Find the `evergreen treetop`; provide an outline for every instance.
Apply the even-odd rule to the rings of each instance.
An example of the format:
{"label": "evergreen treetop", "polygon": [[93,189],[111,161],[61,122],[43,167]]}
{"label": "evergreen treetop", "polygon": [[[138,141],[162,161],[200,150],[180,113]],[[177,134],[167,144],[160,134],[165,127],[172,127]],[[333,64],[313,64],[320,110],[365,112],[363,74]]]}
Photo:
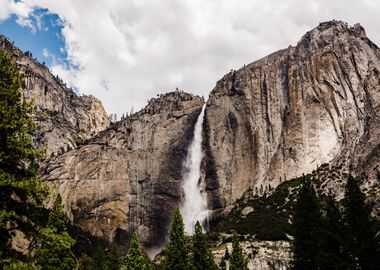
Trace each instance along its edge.
{"label": "evergreen treetop", "polygon": [[191,269],[189,252],[190,253],[188,241],[185,234],[184,229],[184,225],[182,217],[180,212],[178,208],[174,212],[173,219],[169,234],[169,241],[166,246],[165,251],[165,257],[162,263],[162,268],[165,270],[186,270]]}
{"label": "evergreen treetop", "polygon": [[293,249],[294,253],[293,260],[293,269],[297,270],[310,269],[318,269],[317,258],[319,251],[319,240],[322,218],[319,204],[313,187],[310,183],[309,179],[304,178],[303,183],[299,191],[297,201],[294,208],[294,215],[293,219],[294,233]]}
{"label": "evergreen treetop", "polygon": [[217,265],[215,264],[213,256],[210,249],[208,247],[206,239],[202,231],[202,227],[199,222],[198,220],[195,225],[194,236],[193,234],[192,241],[192,265],[195,270],[214,270],[218,269]]}
{"label": "evergreen treetop", "polygon": [[352,258],[350,255],[348,245],[348,230],[344,222],[342,213],[333,197],[331,195],[326,198],[325,214],[322,220],[322,225],[320,230],[319,241],[316,245],[318,245],[318,252],[317,261],[319,269],[327,269],[325,270],[334,269],[355,269]]}
{"label": "evergreen treetop", "polygon": [[348,178],[346,186],[344,203],[345,209],[345,219],[347,224],[348,224],[350,236],[350,249],[354,258],[357,258],[360,269],[379,269],[380,247],[380,236],[376,228],[375,221],[371,216],[372,207],[365,202],[365,196],[361,190],[357,181],[357,180],[350,175]]}
{"label": "evergreen treetop", "polygon": [[75,268],[76,262],[75,257],[72,251],[75,241],[69,234],[67,230],[67,220],[66,216],[62,210],[61,199],[60,195],[58,195],[55,201],[52,209],[49,213],[48,223],[47,223],[46,227],[40,229],[40,234],[38,238],[41,246],[37,251],[35,256],[37,265],[38,265],[47,270],[70,270]]}
{"label": "evergreen treetop", "polygon": [[127,256],[125,260],[124,270],[151,270],[153,269],[153,265],[149,257],[142,247],[140,245],[137,233],[135,232],[132,236]]}
{"label": "evergreen treetop", "polygon": [[243,251],[240,245],[238,234],[235,231],[232,237],[232,252],[229,259],[229,270],[248,270],[247,264],[248,262],[243,253]]}
{"label": "evergreen treetop", "polygon": [[[120,258],[120,255],[115,244],[113,244],[110,249],[107,250],[105,254],[104,259],[103,266],[104,264],[104,270],[120,270],[120,269],[122,265]],[[145,268],[140,268],[143,269]]]}

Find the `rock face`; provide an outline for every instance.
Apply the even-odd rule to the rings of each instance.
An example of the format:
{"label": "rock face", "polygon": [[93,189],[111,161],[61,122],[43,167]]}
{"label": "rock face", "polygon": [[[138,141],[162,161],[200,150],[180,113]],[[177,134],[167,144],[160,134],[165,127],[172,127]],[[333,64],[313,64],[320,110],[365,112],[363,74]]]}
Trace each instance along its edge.
{"label": "rock face", "polygon": [[180,202],[182,195],[181,185],[182,173],[182,164],[187,153],[187,148],[190,143],[195,123],[204,102],[202,98],[178,91],[167,94],[159,98],[150,100],[149,104],[141,111],[126,118],[87,142],[87,144],[47,161],[43,171],[43,181],[51,183],[56,186],[66,206],[66,211],[72,221],[84,231],[88,232],[97,237],[126,246],[130,235],[133,231],[138,231],[142,242],[148,247],[163,243],[174,210]]}
{"label": "rock face", "polygon": [[53,76],[45,66],[32,59],[30,53],[24,53],[9,42],[4,36],[0,36],[0,49],[7,50],[20,71],[24,74],[25,84],[23,91],[24,97],[33,101],[36,108],[35,113],[35,119],[38,125],[37,135],[33,138],[37,147],[46,149],[47,156],[56,155],[64,152],[75,147],[84,140],[88,139],[99,132],[109,127],[110,123],[109,118],[99,100],[92,96],[77,96],[71,89],[67,88],[59,78]]}
{"label": "rock face", "polygon": [[222,210],[230,206],[250,187],[271,184],[272,188],[281,181],[289,179],[311,171],[323,163],[340,164],[356,175],[366,173],[367,179],[362,185],[379,192],[378,176],[380,156],[380,114],[380,49],[366,37],[364,29],[358,24],[352,27],[342,22],[334,21],[323,23],[303,36],[296,46],[281,50],[226,75],[218,82],[207,103],[205,123],[206,151],[205,167],[210,206],[215,210]]}
{"label": "rock face", "polygon": [[[248,269],[253,270],[270,270],[274,269],[279,270],[284,270],[289,269],[291,258],[291,247],[289,242],[285,241],[258,241],[246,240],[239,243],[248,261]],[[226,247],[231,255],[232,251],[232,242],[227,242],[217,246],[212,250],[216,263],[220,264],[222,260],[225,253]],[[228,264],[228,260],[225,260],[226,264]]]}

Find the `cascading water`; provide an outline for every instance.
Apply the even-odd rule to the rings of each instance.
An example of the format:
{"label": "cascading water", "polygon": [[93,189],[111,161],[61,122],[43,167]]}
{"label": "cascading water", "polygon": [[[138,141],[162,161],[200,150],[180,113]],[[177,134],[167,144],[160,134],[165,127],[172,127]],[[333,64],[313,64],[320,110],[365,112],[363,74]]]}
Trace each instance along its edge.
{"label": "cascading water", "polygon": [[193,234],[194,226],[198,220],[202,225],[208,216],[207,203],[207,197],[204,186],[204,175],[201,170],[201,162],[204,156],[202,148],[202,134],[205,105],[203,105],[201,112],[195,125],[193,139],[189,147],[188,154],[183,166],[184,166],[184,177],[183,181],[184,201],[181,210],[183,216],[186,233]]}

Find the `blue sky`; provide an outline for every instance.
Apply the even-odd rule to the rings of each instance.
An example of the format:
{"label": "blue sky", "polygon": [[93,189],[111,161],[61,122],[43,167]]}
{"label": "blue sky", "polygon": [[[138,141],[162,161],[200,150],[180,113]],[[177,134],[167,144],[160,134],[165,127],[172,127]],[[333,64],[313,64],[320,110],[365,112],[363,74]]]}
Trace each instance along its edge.
{"label": "blue sky", "polygon": [[15,14],[0,23],[0,33],[8,37],[10,41],[13,41],[15,45],[25,52],[27,50],[31,52],[35,58],[37,58],[41,63],[45,62],[47,66],[51,66],[53,63],[53,55],[57,61],[63,63],[67,63],[67,54],[62,33],[62,24],[59,18],[56,14],[49,13],[46,9],[36,9],[30,17],[32,27],[28,26],[23,26],[17,23],[18,18]]}

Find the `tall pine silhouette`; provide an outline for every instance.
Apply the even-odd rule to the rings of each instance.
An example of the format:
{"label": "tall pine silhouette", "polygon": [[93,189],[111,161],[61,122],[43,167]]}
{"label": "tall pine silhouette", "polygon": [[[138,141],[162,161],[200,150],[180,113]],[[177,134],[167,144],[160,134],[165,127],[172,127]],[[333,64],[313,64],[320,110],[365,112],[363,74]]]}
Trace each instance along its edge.
{"label": "tall pine silhouette", "polygon": [[342,213],[337,204],[332,196],[328,196],[326,199],[325,215],[323,217],[321,231],[320,229],[318,252],[317,261],[319,269],[333,270],[334,269],[355,269],[353,261],[349,251],[348,240],[349,238],[348,233],[348,229],[344,222]]}
{"label": "tall pine silhouette", "polygon": [[319,204],[314,189],[311,185],[309,179],[304,178],[303,183],[299,191],[298,198],[294,210],[293,227],[294,225],[294,235],[293,250],[294,254],[292,263],[295,270],[303,270],[307,269],[309,270],[318,269],[319,242],[319,238],[322,219]]}
{"label": "tall pine silhouette", "polygon": [[147,254],[144,250],[140,245],[137,233],[135,233],[137,232],[133,233],[128,252],[125,262],[124,270],[149,270],[153,269],[153,265],[149,258]]}
{"label": "tall pine silhouette", "polygon": [[248,270],[247,263],[248,263],[243,253],[243,251],[240,245],[239,238],[236,232],[235,231],[232,237],[232,250],[229,261],[229,270]]}
{"label": "tall pine silhouette", "polygon": [[47,270],[70,270],[75,267],[76,263],[72,248],[75,242],[74,240],[69,234],[67,230],[67,219],[62,210],[62,201],[59,194],[56,199],[53,207],[49,214],[48,222],[46,227],[40,229],[41,236],[40,238],[41,246],[36,254],[36,261],[38,265]]}
{"label": "tall pine silhouette", "polygon": [[202,227],[199,222],[198,220],[195,225],[195,230],[194,234],[192,238],[192,261],[193,269],[196,270],[214,270],[218,269],[217,265],[215,264],[213,256],[210,249],[208,247],[206,239],[202,231]]}
{"label": "tall pine silhouette", "polygon": [[366,270],[379,269],[380,247],[379,245],[380,241],[379,236],[375,228],[375,222],[371,217],[371,208],[365,201],[365,197],[359,186],[357,181],[351,176],[349,176],[345,191],[345,198],[344,202],[345,206],[345,215],[346,221],[349,227],[350,237],[351,235],[350,247],[352,254],[357,259],[357,263],[360,269]]}
{"label": "tall pine silhouette", "polygon": [[166,246],[165,251],[165,257],[162,263],[162,268],[165,270],[184,270],[191,269],[190,258],[190,253],[189,244],[184,231],[184,226],[183,219],[181,215],[180,211],[177,207],[174,212],[173,219],[169,234],[169,241]]}
{"label": "tall pine silhouette", "polygon": [[16,230],[23,233],[30,239],[37,237],[40,234],[39,227],[44,225],[46,218],[43,214],[42,202],[48,193],[47,189],[36,176],[37,160],[40,155],[33,147],[31,137],[34,132],[36,127],[29,115],[32,110],[32,105],[22,98],[21,91],[23,78],[18,72],[16,67],[12,62],[8,54],[4,51],[0,51],[0,268],[11,267],[20,268],[24,267],[32,269],[35,267],[30,260],[32,256],[25,256],[12,249],[10,244],[12,237]]}

